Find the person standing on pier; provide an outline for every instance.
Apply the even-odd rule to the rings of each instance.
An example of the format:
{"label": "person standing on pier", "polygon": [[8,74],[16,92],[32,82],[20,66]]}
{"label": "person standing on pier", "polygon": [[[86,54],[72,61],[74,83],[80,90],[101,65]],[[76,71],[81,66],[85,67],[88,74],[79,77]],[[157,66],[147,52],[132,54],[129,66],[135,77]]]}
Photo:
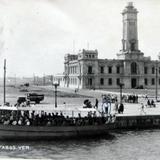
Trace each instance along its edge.
{"label": "person standing on pier", "polygon": [[152,107],[156,107],[154,100],[152,99],[151,101],[151,105]]}
{"label": "person standing on pier", "polygon": [[121,112],[123,115],[124,107],[123,103],[121,103],[119,107],[118,111],[119,115]]}
{"label": "person standing on pier", "polygon": [[151,103],[149,99],[148,98],[147,104],[150,108],[151,107]]}
{"label": "person standing on pier", "polygon": [[98,109],[98,99],[96,99],[95,106],[96,109]]}
{"label": "person standing on pier", "polygon": [[144,105],[145,104],[141,103],[141,109],[140,114],[144,113],[145,115],[146,113],[144,110]]}
{"label": "person standing on pier", "polygon": [[114,107],[115,113],[118,113],[118,100],[116,98],[115,102],[115,106]]}
{"label": "person standing on pier", "polygon": [[108,114],[108,99],[106,95],[102,95],[102,112],[106,114],[107,116]]}

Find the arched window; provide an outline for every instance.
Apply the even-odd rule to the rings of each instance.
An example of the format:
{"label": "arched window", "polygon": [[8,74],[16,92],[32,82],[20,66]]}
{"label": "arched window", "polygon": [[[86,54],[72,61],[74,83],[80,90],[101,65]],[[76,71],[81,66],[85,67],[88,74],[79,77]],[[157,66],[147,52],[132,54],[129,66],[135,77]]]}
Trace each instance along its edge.
{"label": "arched window", "polygon": [[135,49],[135,43],[133,41],[131,44],[131,51],[134,51]]}
{"label": "arched window", "polygon": [[134,62],[132,62],[131,65],[131,74],[137,74],[137,64]]}

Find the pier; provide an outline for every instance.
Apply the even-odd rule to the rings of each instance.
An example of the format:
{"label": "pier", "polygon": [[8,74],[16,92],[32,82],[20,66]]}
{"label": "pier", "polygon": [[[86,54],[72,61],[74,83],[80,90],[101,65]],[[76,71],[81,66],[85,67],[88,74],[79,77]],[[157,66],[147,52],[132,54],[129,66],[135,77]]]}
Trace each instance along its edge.
{"label": "pier", "polygon": [[159,129],[160,127],[160,115],[143,115],[127,116],[123,115],[125,116],[117,116],[116,119],[114,127],[114,129],[119,130],[123,130],[123,129],[127,130],[144,129]]}
{"label": "pier", "polygon": [[[140,103],[135,104],[129,103],[124,103],[124,113],[122,114],[115,113],[114,108],[114,104],[112,103],[111,111],[111,115],[115,115],[116,117],[115,121],[108,127],[111,129],[120,131],[123,130],[127,130],[146,129],[159,129],[160,127],[160,104],[158,103],[156,103],[156,107],[150,107],[145,104],[143,105],[145,106],[143,112],[142,112]],[[65,116],[69,115],[70,117],[72,116],[77,117],[80,112],[82,116],[87,116],[87,113],[90,111],[95,111],[95,109],[85,109],[85,113],[82,106],[68,105],[59,105],[58,108],[53,108],[55,112],[60,112],[62,111]],[[22,107],[18,109],[25,110],[37,110],[37,114],[38,112],[38,110],[44,110],[50,112],[52,107],[50,105],[38,104],[40,105],[29,107],[31,108],[26,107]],[[101,104],[99,104],[97,112],[97,116],[101,116],[99,114],[99,112],[101,109]],[[73,114],[73,110],[74,108],[74,112]]]}

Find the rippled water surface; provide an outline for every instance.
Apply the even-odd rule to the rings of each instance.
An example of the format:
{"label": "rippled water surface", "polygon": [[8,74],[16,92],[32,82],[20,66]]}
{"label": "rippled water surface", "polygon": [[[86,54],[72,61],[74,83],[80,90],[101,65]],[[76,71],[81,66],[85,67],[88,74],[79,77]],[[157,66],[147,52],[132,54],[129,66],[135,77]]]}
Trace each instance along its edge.
{"label": "rippled water surface", "polygon": [[[95,160],[107,160],[105,159],[112,160],[156,160],[160,159],[160,130],[149,130],[147,131],[131,131],[119,133],[113,133],[112,136],[100,138],[92,139],[70,140],[54,141],[20,142],[0,142],[0,157],[7,158],[11,157],[18,158],[33,158],[54,159],[61,160],[65,159],[70,160],[84,160],[88,159]],[[17,148],[25,146],[27,148]],[[11,148],[7,148],[9,145]]]}

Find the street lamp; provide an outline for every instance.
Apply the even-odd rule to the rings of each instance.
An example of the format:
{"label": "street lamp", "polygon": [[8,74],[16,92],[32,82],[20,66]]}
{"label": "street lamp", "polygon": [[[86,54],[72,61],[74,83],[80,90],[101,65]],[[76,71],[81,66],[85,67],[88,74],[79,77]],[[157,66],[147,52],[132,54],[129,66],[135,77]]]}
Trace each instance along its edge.
{"label": "street lamp", "polygon": [[120,89],[120,105],[122,102],[122,89],[124,85],[123,83],[119,83]]}
{"label": "street lamp", "polygon": [[58,82],[54,82],[53,85],[55,88],[55,108],[57,108],[57,88],[59,85],[59,83]]}

